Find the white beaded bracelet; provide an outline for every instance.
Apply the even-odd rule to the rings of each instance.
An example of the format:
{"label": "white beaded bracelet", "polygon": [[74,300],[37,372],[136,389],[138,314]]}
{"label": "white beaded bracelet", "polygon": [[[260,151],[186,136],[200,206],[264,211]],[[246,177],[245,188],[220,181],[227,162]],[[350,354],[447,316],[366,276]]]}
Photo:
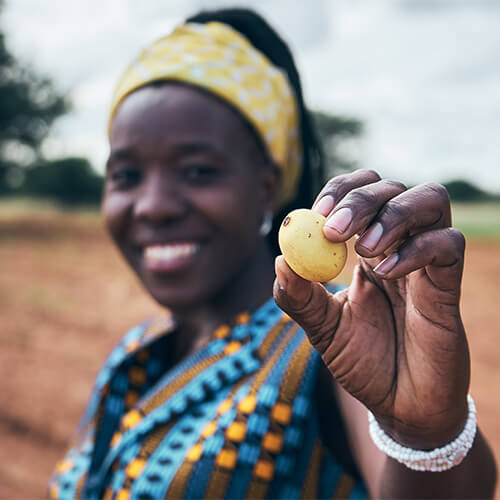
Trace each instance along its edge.
{"label": "white beaded bracelet", "polygon": [[372,413],[368,411],[369,427],[370,435],[374,443],[382,452],[413,470],[438,472],[447,470],[461,463],[472,446],[477,431],[476,410],[472,397],[469,394],[467,398],[468,404],[468,418],[464,428],[458,437],[448,444],[443,447],[428,451],[423,451],[405,447],[396,442],[382,430]]}

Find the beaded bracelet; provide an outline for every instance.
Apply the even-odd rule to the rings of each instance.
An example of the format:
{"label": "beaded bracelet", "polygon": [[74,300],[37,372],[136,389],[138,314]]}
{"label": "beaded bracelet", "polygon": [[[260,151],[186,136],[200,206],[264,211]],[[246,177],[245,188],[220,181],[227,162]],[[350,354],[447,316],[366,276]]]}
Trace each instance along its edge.
{"label": "beaded bracelet", "polygon": [[458,437],[443,447],[428,451],[423,451],[405,447],[396,442],[382,430],[372,413],[368,411],[369,427],[370,435],[374,443],[382,452],[413,470],[438,472],[447,470],[461,463],[471,448],[477,431],[476,410],[472,397],[469,394],[467,398],[468,404],[468,418],[464,428]]}

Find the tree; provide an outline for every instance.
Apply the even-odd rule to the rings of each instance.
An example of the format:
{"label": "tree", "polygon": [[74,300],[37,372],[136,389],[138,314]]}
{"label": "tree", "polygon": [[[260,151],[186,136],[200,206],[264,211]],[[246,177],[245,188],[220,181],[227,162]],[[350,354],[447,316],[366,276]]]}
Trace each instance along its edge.
{"label": "tree", "polygon": [[19,192],[31,196],[49,198],[66,206],[83,204],[90,205],[95,205],[100,202],[103,184],[103,178],[96,173],[86,158],[70,157],[48,162],[44,162],[27,170],[26,178]]}
{"label": "tree", "polygon": [[[54,120],[68,110],[69,106],[67,99],[56,91],[51,80],[45,76],[37,75],[34,71],[15,59],[6,46],[5,39],[0,27],[0,193],[9,192],[22,176],[22,172],[17,170],[39,157],[39,149],[42,142],[47,135]],[[0,15],[3,8],[3,0],[0,0]]]}
{"label": "tree", "polygon": [[482,189],[467,181],[459,179],[460,180],[454,180],[444,183],[444,185],[448,191],[451,200],[456,201],[484,201],[495,198],[492,194],[482,190]]}
{"label": "tree", "polygon": [[349,157],[341,151],[342,147],[350,140],[359,138],[363,132],[363,124],[360,120],[350,117],[336,116],[320,111],[313,111],[312,116],[320,137],[324,150],[328,177],[353,170],[358,167],[356,160]]}

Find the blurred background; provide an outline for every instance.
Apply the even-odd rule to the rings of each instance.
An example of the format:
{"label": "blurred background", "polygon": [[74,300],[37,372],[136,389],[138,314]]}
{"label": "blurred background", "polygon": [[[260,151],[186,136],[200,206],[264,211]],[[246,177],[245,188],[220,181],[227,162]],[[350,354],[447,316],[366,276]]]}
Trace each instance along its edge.
{"label": "blurred background", "polygon": [[[124,68],[140,49],[201,8],[249,5],[242,1],[157,0],[53,0],[42,4],[37,0],[0,0],[0,318],[0,392],[3,396],[0,411],[0,498],[18,499],[42,498],[55,461],[62,456],[85,404],[95,376],[109,350],[129,327],[158,311],[123,264],[104,233],[98,210],[107,150],[106,136],[107,114],[113,88]],[[498,0],[312,0],[291,5],[289,0],[253,0],[252,7],[265,16],[291,46],[301,74],[306,98],[318,126],[325,147],[331,175],[362,167],[376,169],[384,177],[398,178],[409,185],[430,181],[445,183],[451,195],[455,225],[468,236],[463,297],[464,320],[470,340],[473,369],[472,389],[479,411],[479,422],[500,458],[499,381],[500,374],[498,329],[500,296],[500,6]],[[352,251],[342,279],[348,283],[354,262]]]}

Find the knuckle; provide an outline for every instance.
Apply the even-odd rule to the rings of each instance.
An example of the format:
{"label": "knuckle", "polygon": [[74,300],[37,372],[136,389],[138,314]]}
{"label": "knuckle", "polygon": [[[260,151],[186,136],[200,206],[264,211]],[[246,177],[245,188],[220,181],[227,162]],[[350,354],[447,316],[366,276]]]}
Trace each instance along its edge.
{"label": "knuckle", "polygon": [[330,194],[335,195],[339,189],[339,187],[346,179],[346,174],[341,174],[343,175],[336,176],[329,179],[326,183],[321,191],[321,195],[323,196],[326,194]]}
{"label": "knuckle", "polygon": [[390,200],[385,204],[381,214],[382,217],[386,218],[409,219],[411,215],[411,210],[406,204],[401,201],[397,200]]}
{"label": "knuckle", "polygon": [[373,182],[381,180],[380,176],[375,170],[371,169],[359,169],[355,171],[352,173],[372,181]]}
{"label": "knuckle", "polygon": [[438,183],[434,182],[432,182],[424,184],[425,190],[429,191],[440,199],[445,201],[449,201],[449,194],[446,188],[442,185]]}
{"label": "knuckle", "polygon": [[358,169],[353,172],[336,176],[329,179],[324,186],[320,193],[320,197],[330,193],[336,200],[342,199],[348,192],[350,194],[358,189],[356,186],[367,185],[380,181],[381,179],[379,175],[376,171],[367,169]]}
{"label": "knuckle", "polygon": [[335,190],[339,183],[341,175],[337,177],[335,177],[328,180],[323,189],[322,192],[330,192],[335,191]]}
{"label": "knuckle", "polygon": [[418,238],[418,237],[414,239],[414,243],[415,249],[419,254],[424,253],[430,248],[432,244],[432,240],[430,241],[426,238]]}
{"label": "knuckle", "polygon": [[389,187],[397,191],[402,192],[406,191],[408,189],[406,185],[400,181],[391,179],[386,179],[382,181],[385,184]]}
{"label": "knuckle", "polygon": [[446,229],[447,236],[453,244],[454,247],[457,254],[463,255],[465,251],[466,241],[465,237],[463,233],[457,229],[452,227]]}
{"label": "knuckle", "polygon": [[349,204],[359,205],[360,204],[369,205],[373,205],[377,204],[377,197],[375,193],[371,190],[367,188],[356,188],[351,191],[346,198],[346,203]]}

